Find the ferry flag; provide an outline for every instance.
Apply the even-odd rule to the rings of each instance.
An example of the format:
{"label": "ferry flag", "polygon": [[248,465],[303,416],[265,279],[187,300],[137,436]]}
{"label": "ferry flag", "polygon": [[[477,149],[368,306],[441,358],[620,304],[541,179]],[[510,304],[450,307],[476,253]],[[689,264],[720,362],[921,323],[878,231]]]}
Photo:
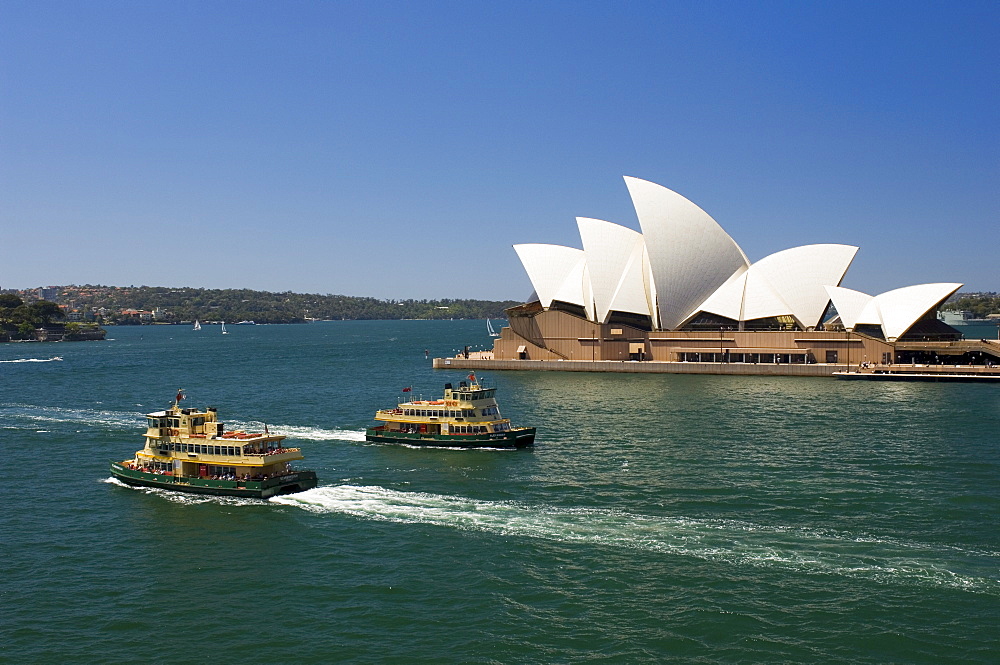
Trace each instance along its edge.
{"label": "ferry flag", "polygon": [[468,375],[468,380],[473,381],[477,380],[474,373],[470,373],[469,377]]}
{"label": "ferry flag", "polygon": [[410,392],[412,389],[412,387],[404,387],[402,390],[402,392]]}
{"label": "ferry flag", "polygon": [[184,399],[184,397],[183,390],[179,389],[176,396],[176,401],[178,402]]}

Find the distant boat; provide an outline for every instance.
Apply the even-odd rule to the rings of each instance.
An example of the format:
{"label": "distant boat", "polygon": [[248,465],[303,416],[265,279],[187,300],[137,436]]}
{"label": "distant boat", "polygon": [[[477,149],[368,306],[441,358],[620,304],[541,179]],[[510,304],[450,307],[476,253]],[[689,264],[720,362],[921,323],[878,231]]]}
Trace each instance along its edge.
{"label": "distant boat", "polygon": [[490,337],[499,337],[500,333],[496,332],[491,323],[490,319],[488,317],[487,322],[487,330]]}
{"label": "distant boat", "polygon": [[221,331],[223,335],[229,334],[228,333],[228,331],[226,329],[225,322],[223,321],[221,325]]}
{"label": "distant boat", "polygon": [[200,322],[196,319],[193,326],[193,330],[201,330],[202,328]]}

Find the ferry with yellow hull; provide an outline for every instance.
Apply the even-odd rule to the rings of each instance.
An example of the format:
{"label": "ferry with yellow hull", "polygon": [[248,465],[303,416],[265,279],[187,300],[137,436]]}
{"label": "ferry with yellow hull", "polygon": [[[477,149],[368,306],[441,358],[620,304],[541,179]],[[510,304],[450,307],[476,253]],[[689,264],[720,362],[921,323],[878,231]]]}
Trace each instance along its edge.
{"label": "ferry with yellow hull", "polygon": [[510,420],[501,416],[495,397],[496,388],[488,388],[478,383],[473,373],[455,389],[451,383],[446,384],[443,398],[438,400],[415,400],[399,403],[395,408],[379,410],[373,418],[385,424],[366,429],[366,440],[370,442],[460,448],[521,448],[533,446],[537,428],[512,426]]}
{"label": "ferry with yellow hull", "polygon": [[111,462],[111,473],[117,480],[130,485],[193,493],[254,498],[264,498],[303,491],[317,486],[317,477],[314,471],[292,469],[291,462],[303,459],[300,449],[283,447],[285,436],[270,434],[266,426],[263,432],[252,433],[242,430],[226,431],[224,424],[218,420],[216,408],[211,407],[201,410],[178,406],[184,395],[180,392],[169,410],[148,414],[144,448],[136,452],[135,457],[129,460]]}

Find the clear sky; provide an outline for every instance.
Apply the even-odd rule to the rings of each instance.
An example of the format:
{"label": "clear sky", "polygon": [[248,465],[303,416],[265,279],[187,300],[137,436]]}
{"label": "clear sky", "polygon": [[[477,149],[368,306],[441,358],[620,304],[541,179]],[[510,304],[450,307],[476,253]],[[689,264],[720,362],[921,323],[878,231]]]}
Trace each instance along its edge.
{"label": "clear sky", "polygon": [[77,284],[185,286],[327,293],[394,298],[526,299],[532,289],[511,244],[537,241],[581,247],[574,217],[595,217],[639,229],[622,176],[637,176],[672,188],[707,210],[753,260],[795,245],[832,242],[862,247],[842,285],[873,294],[921,282],[962,281],[966,290],[1000,290],[1000,2],[808,2],[514,2],[76,1],[0,0],[0,288]]}

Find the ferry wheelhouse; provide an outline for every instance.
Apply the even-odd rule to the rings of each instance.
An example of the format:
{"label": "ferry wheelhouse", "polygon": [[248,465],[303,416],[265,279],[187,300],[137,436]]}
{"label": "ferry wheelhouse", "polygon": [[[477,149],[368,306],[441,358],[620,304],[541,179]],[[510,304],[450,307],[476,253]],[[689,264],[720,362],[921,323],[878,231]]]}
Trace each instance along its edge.
{"label": "ferry wheelhouse", "polygon": [[180,408],[179,403],[183,396],[181,392],[169,410],[147,414],[147,427],[144,447],[130,460],[111,462],[111,474],[122,482],[135,486],[144,486],[184,492],[258,498],[300,492],[317,486],[317,477],[314,471],[292,469],[292,462],[303,459],[300,449],[283,447],[285,436],[270,434],[266,426],[264,432],[253,433],[241,430],[226,431],[224,423],[219,421],[214,406],[204,409]]}
{"label": "ferry wheelhouse", "polygon": [[469,376],[469,382],[461,381],[457,389],[450,383],[445,385],[443,398],[436,400],[413,400],[399,403],[395,408],[379,410],[373,418],[385,424],[366,429],[366,440],[373,442],[429,446],[468,448],[521,448],[533,445],[536,431],[534,427],[514,427],[507,418],[502,417],[495,396],[496,388],[483,386],[477,382],[474,375]]}

